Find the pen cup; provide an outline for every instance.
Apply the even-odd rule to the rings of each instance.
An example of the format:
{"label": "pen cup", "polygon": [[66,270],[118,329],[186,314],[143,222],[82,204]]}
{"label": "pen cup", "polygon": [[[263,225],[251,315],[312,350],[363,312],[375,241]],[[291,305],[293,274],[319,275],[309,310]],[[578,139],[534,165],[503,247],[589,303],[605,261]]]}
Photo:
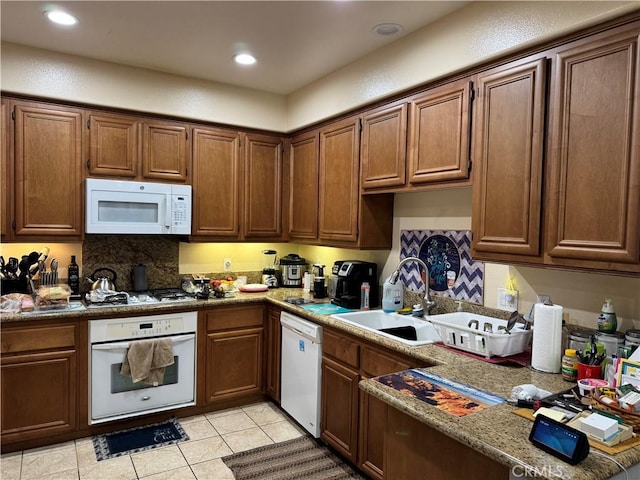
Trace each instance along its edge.
{"label": "pen cup", "polygon": [[602,379],[602,364],[596,365],[591,365],[578,362],[577,375],[578,380],[587,378]]}

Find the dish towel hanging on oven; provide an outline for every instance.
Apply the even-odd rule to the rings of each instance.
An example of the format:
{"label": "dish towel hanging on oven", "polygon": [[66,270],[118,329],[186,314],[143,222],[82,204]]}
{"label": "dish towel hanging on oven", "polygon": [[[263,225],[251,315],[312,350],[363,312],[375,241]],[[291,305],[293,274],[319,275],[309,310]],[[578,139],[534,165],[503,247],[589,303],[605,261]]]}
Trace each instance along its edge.
{"label": "dish towel hanging on oven", "polygon": [[142,382],[148,385],[157,386],[163,384],[165,368],[175,363],[171,339],[153,339],[155,340],[137,341],[131,343],[125,355],[120,373],[124,376],[130,376],[134,383]]}

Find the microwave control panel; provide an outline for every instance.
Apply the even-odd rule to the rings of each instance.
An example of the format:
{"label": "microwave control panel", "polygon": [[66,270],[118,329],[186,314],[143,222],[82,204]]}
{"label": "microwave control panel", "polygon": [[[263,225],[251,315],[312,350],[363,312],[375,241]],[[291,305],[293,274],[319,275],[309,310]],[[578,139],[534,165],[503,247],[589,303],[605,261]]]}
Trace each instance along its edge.
{"label": "microwave control panel", "polygon": [[190,219],[189,204],[187,203],[190,199],[181,195],[173,195],[173,207],[172,211],[173,215],[172,223],[174,226],[184,225],[188,223]]}

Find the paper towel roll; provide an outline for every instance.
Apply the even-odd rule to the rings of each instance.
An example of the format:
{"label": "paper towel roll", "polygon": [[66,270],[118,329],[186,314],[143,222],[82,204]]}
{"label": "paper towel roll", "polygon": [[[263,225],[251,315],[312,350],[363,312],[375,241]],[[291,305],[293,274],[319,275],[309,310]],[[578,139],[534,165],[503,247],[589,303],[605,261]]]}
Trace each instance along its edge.
{"label": "paper towel roll", "polygon": [[562,350],[562,323],[563,307],[559,305],[545,305],[540,303],[535,304],[534,315],[532,349],[532,367],[543,372],[558,373],[561,371]]}

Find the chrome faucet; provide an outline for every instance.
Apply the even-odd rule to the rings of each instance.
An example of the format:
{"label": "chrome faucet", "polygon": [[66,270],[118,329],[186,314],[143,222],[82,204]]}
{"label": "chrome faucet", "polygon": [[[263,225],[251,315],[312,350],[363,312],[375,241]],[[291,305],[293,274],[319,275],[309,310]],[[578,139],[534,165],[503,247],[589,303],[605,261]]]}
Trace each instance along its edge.
{"label": "chrome faucet", "polygon": [[402,266],[409,262],[414,261],[420,265],[424,270],[426,275],[425,278],[425,294],[423,295],[422,302],[424,310],[425,315],[428,315],[433,308],[434,308],[436,304],[431,298],[429,291],[429,277],[430,275],[428,267],[424,261],[417,257],[407,257],[401,260],[396,269],[391,275],[390,279],[390,283],[394,284],[398,281],[400,270]]}

